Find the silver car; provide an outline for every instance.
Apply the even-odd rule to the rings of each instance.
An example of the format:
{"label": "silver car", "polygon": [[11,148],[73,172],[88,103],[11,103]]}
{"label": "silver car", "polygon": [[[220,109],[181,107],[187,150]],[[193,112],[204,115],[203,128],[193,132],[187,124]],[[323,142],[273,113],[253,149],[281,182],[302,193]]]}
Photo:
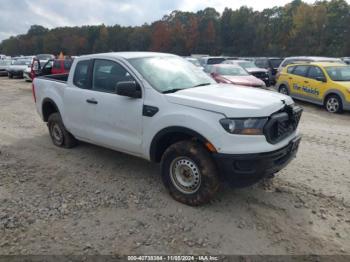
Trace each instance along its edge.
{"label": "silver car", "polygon": [[14,76],[21,77],[22,79],[24,71],[24,70],[31,66],[32,62],[32,59],[16,59],[18,60],[13,60],[10,66],[8,66],[7,71],[8,76],[9,78],[13,78]]}
{"label": "silver car", "polygon": [[0,63],[0,76],[8,75],[7,74],[7,69],[11,64],[11,60],[2,60],[1,58]]}

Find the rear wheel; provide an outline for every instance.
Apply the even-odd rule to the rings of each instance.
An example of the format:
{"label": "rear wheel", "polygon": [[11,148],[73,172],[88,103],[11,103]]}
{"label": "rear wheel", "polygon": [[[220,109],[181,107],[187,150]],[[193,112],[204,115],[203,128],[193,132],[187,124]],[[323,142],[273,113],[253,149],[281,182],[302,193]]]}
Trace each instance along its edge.
{"label": "rear wheel", "polygon": [[8,73],[8,78],[11,79],[13,78],[13,75],[10,73]]}
{"label": "rear wheel", "polygon": [[285,95],[289,95],[289,93],[288,88],[284,85],[282,85],[280,86],[278,91],[280,91],[278,92]]}
{"label": "rear wheel", "polygon": [[59,147],[70,148],[74,147],[77,143],[77,141],[65,128],[60,115],[59,113],[54,113],[49,116],[48,123],[48,127],[49,131],[53,144]]}
{"label": "rear wheel", "polygon": [[220,182],[218,172],[214,162],[209,152],[200,144],[192,141],[180,141],[169,147],[165,152],[162,158],[161,169],[162,179],[170,194],[174,199],[182,203],[192,206],[197,206],[209,202],[220,188]]}
{"label": "rear wheel", "polygon": [[328,112],[333,113],[341,113],[343,109],[342,102],[341,98],[337,95],[331,95],[327,97],[325,101],[325,107]]}

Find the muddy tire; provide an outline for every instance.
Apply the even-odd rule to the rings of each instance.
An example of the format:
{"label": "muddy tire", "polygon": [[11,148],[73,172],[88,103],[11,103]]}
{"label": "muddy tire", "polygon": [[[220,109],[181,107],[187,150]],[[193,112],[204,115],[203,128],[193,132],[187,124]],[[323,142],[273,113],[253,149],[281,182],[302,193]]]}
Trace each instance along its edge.
{"label": "muddy tire", "polygon": [[343,109],[343,106],[341,98],[337,95],[331,95],[327,97],[325,101],[325,108],[328,112],[333,113],[342,113]]}
{"label": "muddy tire", "polygon": [[54,113],[49,116],[48,121],[48,127],[49,131],[53,144],[59,147],[70,148],[71,148],[77,145],[77,141],[65,128],[60,115],[59,113]]}
{"label": "muddy tire", "polygon": [[279,92],[280,93],[285,95],[289,95],[289,91],[286,85],[281,85],[278,90]]}
{"label": "muddy tire", "polygon": [[170,146],[163,155],[161,163],[161,173],[164,184],[173,198],[182,203],[192,206],[197,206],[207,203],[212,199],[219,189],[221,184],[216,166],[209,152],[200,144],[192,141],[180,141]]}

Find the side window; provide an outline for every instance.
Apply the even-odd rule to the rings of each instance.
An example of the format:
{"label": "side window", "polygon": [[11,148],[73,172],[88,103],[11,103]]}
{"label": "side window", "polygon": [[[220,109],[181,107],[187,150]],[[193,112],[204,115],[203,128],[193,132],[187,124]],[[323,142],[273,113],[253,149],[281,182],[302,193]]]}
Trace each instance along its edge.
{"label": "side window", "polygon": [[287,69],[287,73],[290,74],[292,74],[295,68],[295,66],[289,66]]}
{"label": "side window", "polygon": [[54,61],[53,68],[58,69],[62,68],[61,67],[61,62],[59,60],[55,60],[57,61]]}
{"label": "side window", "polygon": [[70,70],[72,64],[72,60],[64,60],[64,69],[66,70]]}
{"label": "side window", "polygon": [[320,68],[315,66],[311,66],[308,73],[308,77],[314,79],[320,78],[318,77],[324,78],[324,75],[321,69]]}
{"label": "side window", "polygon": [[296,66],[294,70],[293,69],[293,74],[296,75],[305,77],[307,74],[307,73],[309,66]]}
{"label": "side window", "polygon": [[113,61],[97,59],[94,63],[93,76],[93,80],[92,89],[98,91],[106,92],[115,93],[116,86],[118,82],[129,81],[135,81],[131,75],[126,71],[126,69],[119,64]]}
{"label": "side window", "polygon": [[89,70],[90,60],[84,60],[86,61],[82,61],[78,62],[75,69],[73,81],[74,85],[80,88],[85,89],[90,89],[89,78]]}

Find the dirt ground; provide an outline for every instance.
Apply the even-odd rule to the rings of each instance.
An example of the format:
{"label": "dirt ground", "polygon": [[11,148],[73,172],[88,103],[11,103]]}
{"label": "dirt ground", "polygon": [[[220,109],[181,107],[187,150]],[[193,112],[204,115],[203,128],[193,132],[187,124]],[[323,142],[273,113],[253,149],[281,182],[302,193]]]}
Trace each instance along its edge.
{"label": "dirt ground", "polygon": [[30,84],[20,79],[9,80],[5,77],[0,77],[0,254],[205,254],[272,254],[350,254],[350,114],[332,115],[320,107],[303,103],[304,112],[300,126],[303,138],[297,158],[270,183],[262,183],[253,187],[242,189],[225,188],[211,204],[196,208],[185,206],[173,200],[162,185],[159,173],[159,166],[140,159],[99,147],[83,143],[71,150],[57,148],[51,143],[46,126],[39,118],[34,107]]}

